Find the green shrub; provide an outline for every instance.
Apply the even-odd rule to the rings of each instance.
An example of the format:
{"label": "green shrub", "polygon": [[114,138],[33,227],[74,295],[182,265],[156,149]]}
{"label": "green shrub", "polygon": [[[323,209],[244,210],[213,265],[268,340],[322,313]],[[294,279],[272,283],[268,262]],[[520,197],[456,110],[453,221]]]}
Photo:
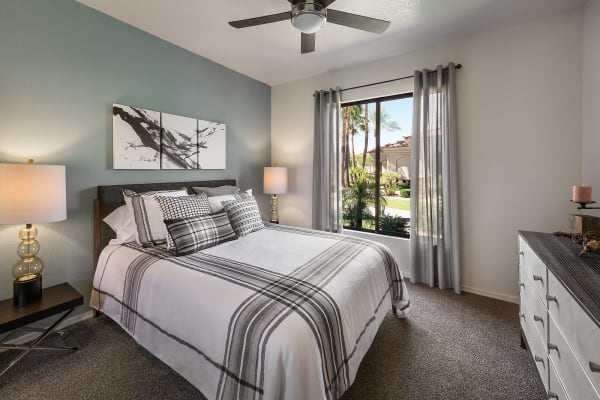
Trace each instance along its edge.
{"label": "green shrub", "polygon": [[384,215],[380,217],[380,230],[384,231],[393,232],[406,232],[406,228],[409,218],[405,218],[397,216]]}
{"label": "green shrub", "polygon": [[400,197],[406,198],[410,198],[410,188],[403,188],[399,190],[399,193]]}

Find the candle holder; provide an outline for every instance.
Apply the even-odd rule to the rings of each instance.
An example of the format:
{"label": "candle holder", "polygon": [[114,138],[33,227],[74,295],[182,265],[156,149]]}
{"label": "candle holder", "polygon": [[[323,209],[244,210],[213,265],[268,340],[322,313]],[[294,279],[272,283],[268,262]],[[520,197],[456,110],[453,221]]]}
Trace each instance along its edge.
{"label": "candle holder", "polygon": [[588,207],[589,204],[593,204],[597,202],[593,201],[589,202],[576,202],[572,200],[569,200],[573,203],[575,203],[579,204],[578,209],[600,209],[600,207]]}

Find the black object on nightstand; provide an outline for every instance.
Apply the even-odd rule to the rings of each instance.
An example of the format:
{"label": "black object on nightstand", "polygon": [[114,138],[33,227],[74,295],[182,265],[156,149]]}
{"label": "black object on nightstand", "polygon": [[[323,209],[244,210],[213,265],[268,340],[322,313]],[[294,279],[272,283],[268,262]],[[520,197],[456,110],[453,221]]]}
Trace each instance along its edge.
{"label": "black object on nightstand", "polygon": [[[31,350],[46,350],[77,351],[79,347],[67,330],[56,330],[57,326],[78,306],[83,304],[83,296],[67,283],[57,285],[43,289],[41,300],[19,307],[14,307],[12,298],[0,302],[0,333],[11,331],[25,331],[41,333],[38,337],[30,343],[25,345],[10,344],[6,343],[11,335],[7,336],[0,344],[0,349],[22,350],[10,363],[7,367],[0,371],[0,377],[11,368]],[[58,319],[45,329],[25,327],[27,325],[55,315],[63,313]],[[66,346],[38,346],[40,342],[51,334],[57,334],[63,341]]]}

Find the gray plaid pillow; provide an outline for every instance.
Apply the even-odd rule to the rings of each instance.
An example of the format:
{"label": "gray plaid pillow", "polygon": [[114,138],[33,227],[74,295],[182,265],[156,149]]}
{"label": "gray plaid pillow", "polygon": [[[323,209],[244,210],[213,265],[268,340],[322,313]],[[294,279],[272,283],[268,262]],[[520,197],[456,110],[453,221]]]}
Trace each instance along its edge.
{"label": "gray plaid pillow", "polygon": [[175,254],[179,256],[193,253],[216,245],[224,242],[236,239],[236,235],[227,217],[226,213],[223,211],[214,214],[169,220],[165,221],[168,232],[174,243]]}
{"label": "gray plaid pillow", "polygon": [[[210,203],[208,201],[206,194],[188,196],[174,197],[155,196],[161,209],[163,217],[163,220],[171,220],[181,218],[195,217],[201,215],[207,215],[211,213]],[[175,248],[175,243],[165,227],[166,233],[167,248],[171,250]]]}
{"label": "gray plaid pillow", "polygon": [[236,234],[240,237],[244,236],[250,233],[264,228],[257,203],[253,195],[239,200],[225,201],[222,204],[227,215]]}

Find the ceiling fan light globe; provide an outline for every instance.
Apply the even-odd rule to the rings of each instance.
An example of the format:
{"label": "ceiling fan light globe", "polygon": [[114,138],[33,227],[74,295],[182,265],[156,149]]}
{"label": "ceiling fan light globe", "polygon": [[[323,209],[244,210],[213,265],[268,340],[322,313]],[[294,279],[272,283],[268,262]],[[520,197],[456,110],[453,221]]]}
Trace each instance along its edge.
{"label": "ceiling fan light globe", "polygon": [[292,23],[295,28],[302,32],[307,34],[311,34],[316,32],[320,30],[324,25],[327,19],[320,13],[306,12],[302,12],[292,18]]}
{"label": "ceiling fan light globe", "polygon": [[301,2],[292,5],[292,25],[302,33],[309,34],[315,33],[323,27],[327,18],[327,10],[321,4],[310,2]]}

